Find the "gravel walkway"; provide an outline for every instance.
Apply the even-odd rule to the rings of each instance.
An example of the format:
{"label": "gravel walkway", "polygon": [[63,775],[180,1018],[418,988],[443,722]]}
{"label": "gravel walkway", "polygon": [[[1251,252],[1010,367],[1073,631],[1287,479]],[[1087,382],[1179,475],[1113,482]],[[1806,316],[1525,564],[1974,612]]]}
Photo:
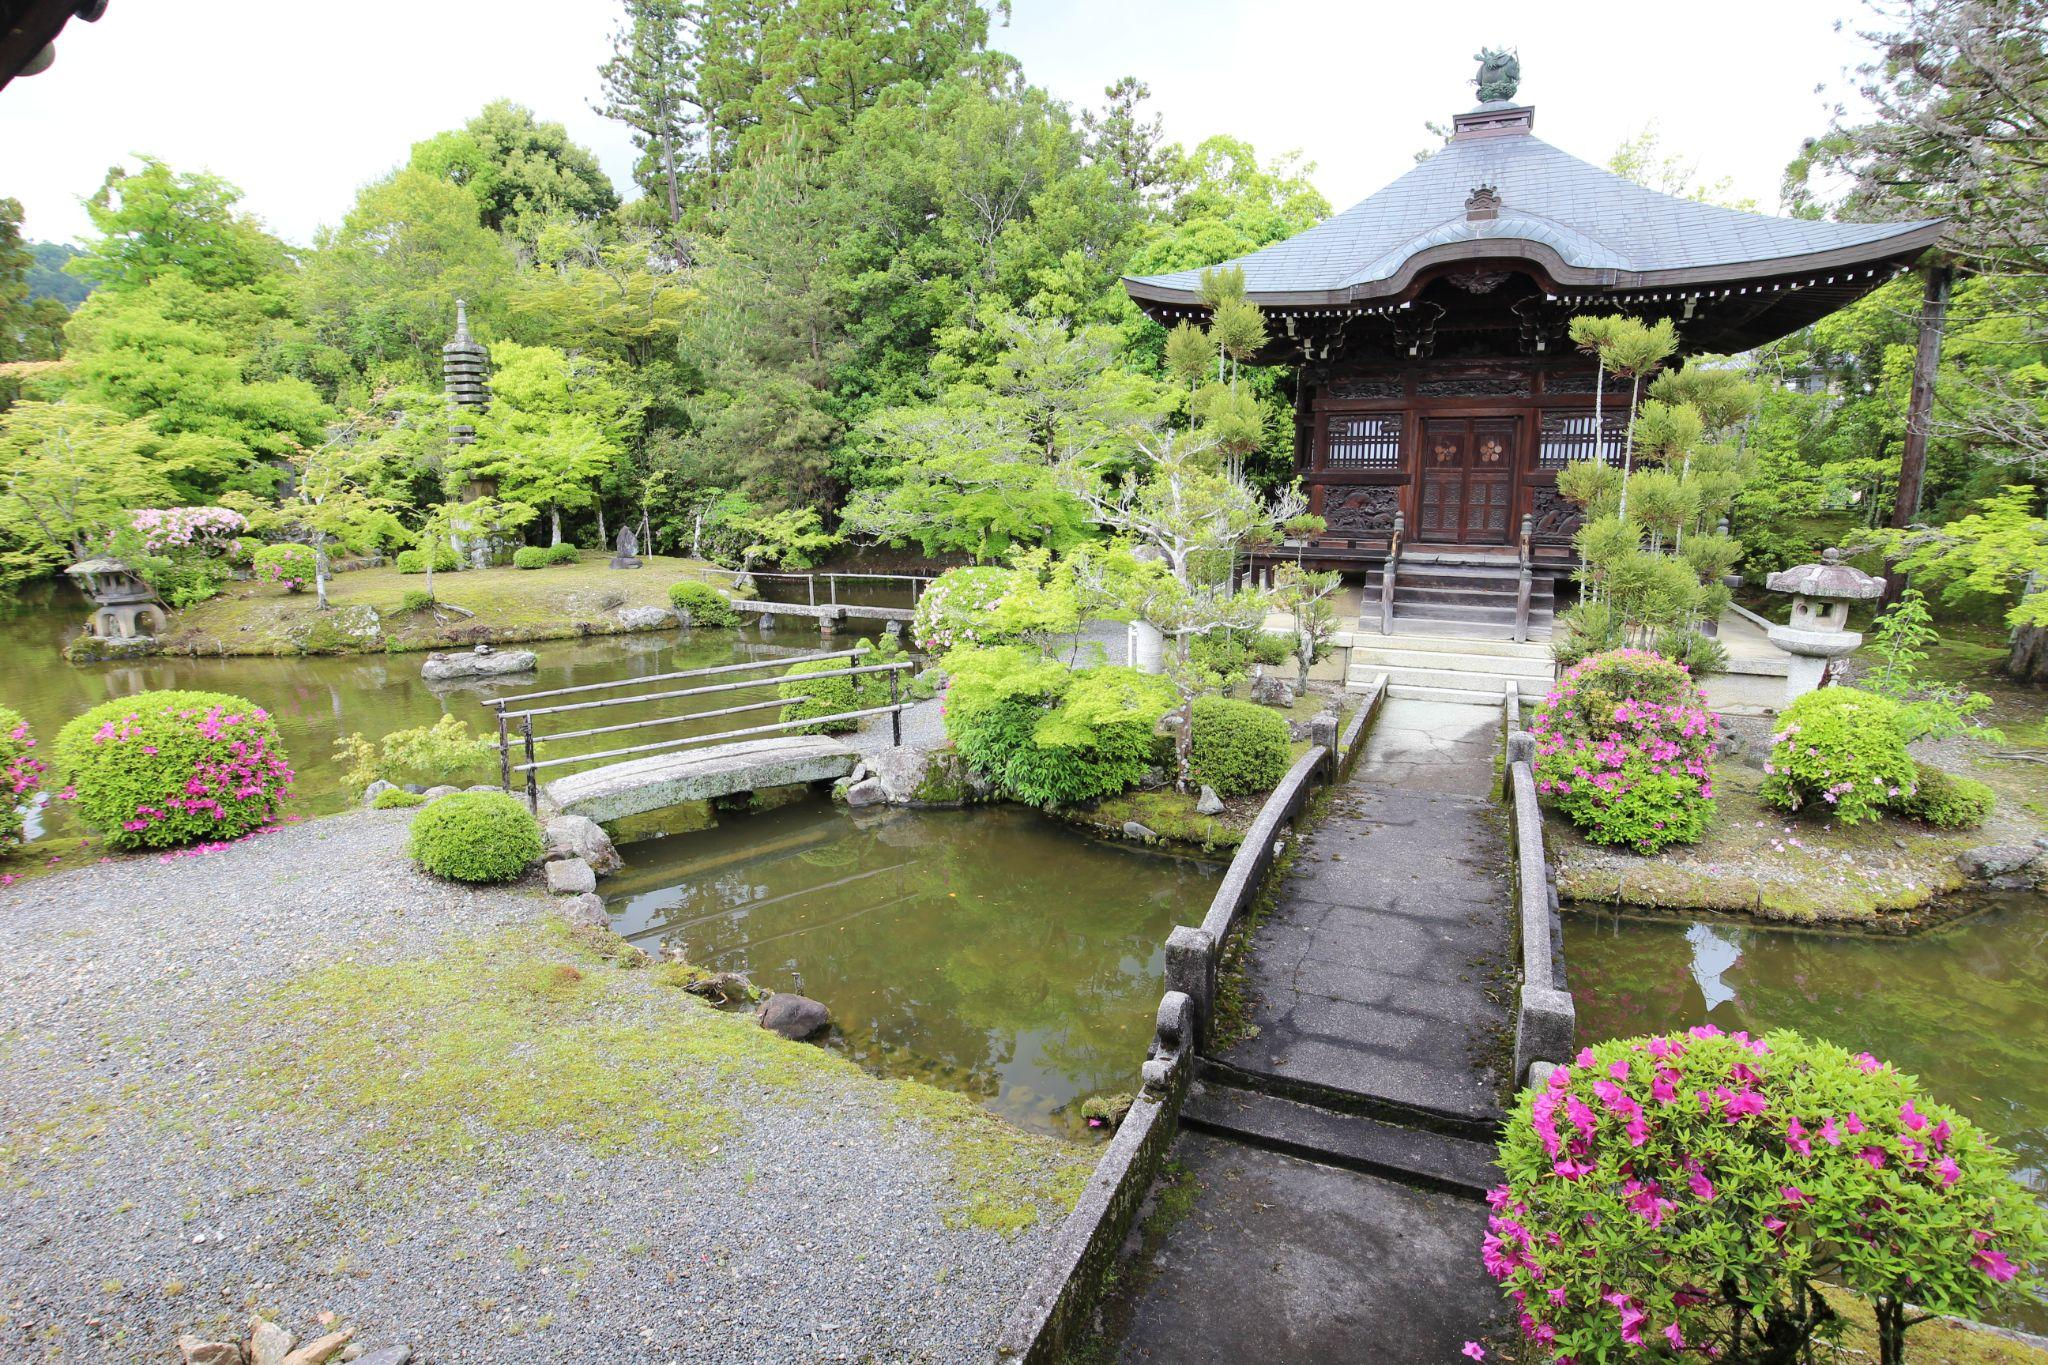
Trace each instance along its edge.
{"label": "gravel walkway", "polygon": [[[0,891],[0,1359],[166,1360],[180,1331],[214,1334],[257,1309],[303,1333],[323,1310],[357,1325],[366,1346],[408,1342],[422,1361],[954,1361],[980,1358],[1035,1262],[1051,1218],[1014,1238],[944,1224],[961,1176],[926,1126],[894,1120],[892,1087],[840,1067],[791,1089],[711,1092],[735,1125],[711,1155],[685,1159],[646,1143],[610,1156],[556,1132],[480,1131],[470,1160],[366,1148],[376,1120],[329,1112],[302,1086],[303,1104],[253,1112],[251,1058],[306,1043],[285,1004],[301,971],[420,958],[451,939],[540,920],[546,900],[531,888],[470,892],[416,875],[399,855],[405,812],[378,812],[307,822],[197,858],[128,858]],[[666,989],[629,972],[642,1006]]]}

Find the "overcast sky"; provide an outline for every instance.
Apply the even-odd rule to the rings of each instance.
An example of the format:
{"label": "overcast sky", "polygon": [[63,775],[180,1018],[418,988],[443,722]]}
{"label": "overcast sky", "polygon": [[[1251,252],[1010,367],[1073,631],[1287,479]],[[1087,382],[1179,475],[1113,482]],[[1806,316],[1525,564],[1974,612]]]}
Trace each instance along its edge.
{"label": "overcast sky", "polygon": [[[1315,183],[1341,209],[1405,170],[1427,139],[1421,124],[1472,105],[1473,54],[1486,43],[1517,46],[1540,136],[1590,161],[1605,161],[1618,143],[1654,119],[1666,145],[1767,207],[1776,203],[1778,174],[1803,137],[1819,130],[1865,47],[1853,34],[1865,15],[1848,0],[1723,0],[1711,6],[1468,0],[1460,4],[1388,4],[1383,0],[1015,0],[1013,19],[991,41],[1022,60],[1027,77],[1076,105],[1098,102],[1102,87],[1127,72],[1148,82],[1171,137],[1189,144],[1224,130],[1250,140],[1264,156],[1297,148],[1316,164]],[[624,129],[590,111],[617,7],[613,0],[359,0],[344,5],[248,0],[113,0],[101,23],[69,25],[50,71],[0,90],[0,194],[24,202],[29,237],[66,240],[90,229],[81,206],[111,164],[137,152],[223,175],[246,190],[246,206],[286,239],[303,243],[344,213],[358,188],[404,160],[411,142],[462,122],[490,99],[507,95],[568,126],[628,194],[633,152]]]}

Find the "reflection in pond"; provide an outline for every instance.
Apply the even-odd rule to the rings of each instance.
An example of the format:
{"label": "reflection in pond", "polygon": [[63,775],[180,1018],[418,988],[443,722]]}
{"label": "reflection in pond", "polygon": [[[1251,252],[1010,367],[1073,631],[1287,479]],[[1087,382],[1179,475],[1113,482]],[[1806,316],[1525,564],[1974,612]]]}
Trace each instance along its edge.
{"label": "reflection in pond", "polygon": [[845,812],[817,799],[688,835],[627,845],[626,868],[603,884],[618,929],[650,952],[673,945],[704,968],[746,971],[760,987],[804,992],[828,1005],[835,1020],[832,1042],[871,1071],[921,1078],[978,1096],[1015,1122],[1079,1131],[1072,1101],[1095,1093],[1134,1090],[1161,987],[1164,939],[1173,924],[1199,916],[1213,892],[1219,867],[1100,843],[1022,810]]}
{"label": "reflection in pond", "polygon": [[[1710,1022],[1729,1030],[1791,1028],[1890,1060],[1987,1129],[2015,1156],[2020,1178],[2048,1198],[2048,914],[2048,898],[2022,893],[1987,898],[1983,912],[1912,939],[1763,929],[1732,923],[1639,919],[1579,908],[1565,915],[1566,958],[1583,1042]],[[2012,1323],[2038,1332],[2048,1327],[2048,1310],[2034,1310]]]}

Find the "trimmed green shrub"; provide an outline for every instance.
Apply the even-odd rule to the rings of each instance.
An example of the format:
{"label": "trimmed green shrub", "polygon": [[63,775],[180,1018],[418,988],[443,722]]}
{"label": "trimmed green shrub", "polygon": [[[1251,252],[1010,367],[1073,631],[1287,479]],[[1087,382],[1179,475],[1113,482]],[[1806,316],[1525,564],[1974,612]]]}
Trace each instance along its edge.
{"label": "trimmed green shrub", "polygon": [[[866,700],[871,691],[870,681],[885,675],[866,675],[811,678],[811,674],[836,671],[855,663],[866,663],[865,656],[856,660],[835,659],[807,660],[794,664],[783,675],[785,680],[805,679],[800,682],[785,681],[778,685],[778,695],[785,699],[803,698],[807,700],[792,700],[780,710],[780,720],[787,722],[857,710],[872,703]],[[858,730],[859,720],[840,720],[805,726],[792,732],[799,734],[842,734]]]}
{"label": "trimmed green shrub", "polygon": [[[1586,600],[1557,614],[1552,641],[1552,656],[1559,666],[1568,668],[1591,655],[1610,652],[1624,646],[1626,633],[1625,624],[1607,603]],[[1594,461],[1576,462],[1592,466]]]}
{"label": "trimmed green shrub", "polygon": [[33,753],[38,744],[27,722],[20,714],[8,708],[0,707],[0,855],[20,845],[25,824],[25,811],[33,805],[48,767]]}
{"label": "trimmed green shrub", "polygon": [[1695,679],[1725,670],[1729,659],[1726,647],[1717,639],[1695,629],[1672,627],[1659,633],[1656,640],[1656,653],[1684,667]]}
{"label": "trimmed green shrub", "polygon": [[1626,649],[1588,656],[1570,668],[1541,703],[1530,729],[1536,741],[1535,787],[1592,842],[1628,846],[1645,853],[1702,838],[1715,811],[1711,769],[1718,724],[1685,668],[1650,652]]}
{"label": "trimmed green shrub", "polygon": [[404,592],[401,599],[400,612],[411,613],[427,610],[433,607],[435,598],[424,589],[411,589]]}
{"label": "trimmed green shrub", "polygon": [[[394,565],[399,574],[424,574],[428,563],[424,552],[416,548],[398,552],[394,559]],[[434,552],[433,567],[436,572],[452,572],[458,569],[458,559],[453,549],[445,545],[436,545]]]}
{"label": "trimmed green shrub", "polygon": [[1026,647],[1001,646],[955,650],[946,657],[945,725],[949,737],[968,764],[1007,797],[1039,806],[1067,805],[1118,793],[1136,784],[1158,756],[1161,744],[1153,730],[1177,699],[1167,680],[1122,667],[1099,667],[1076,673]]}
{"label": "trimmed green shrub", "polygon": [[1830,686],[1800,696],[1784,710],[1765,769],[1762,799],[1784,810],[1799,810],[1810,805],[1821,806],[1845,824],[1876,820],[1891,806],[1914,793],[1917,769],[1908,754],[1899,726],[1899,707],[1889,699],[1851,687]]}
{"label": "trimmed green shrub", "polygon": [[1252,703],[1214,696],[1202,696],[1193,701],[1190,761],[1194,778],[1222,795],[1243,795],[1270,790],[1284,777],[1290,764],[1290,735],[1287,721],[1275,710]]}
{"label": "trimmed green shrub", "polygon": [[279,584],[289,593],[297,593],[313,582],[316,572],[315,552],[308,546],[292,543],[264,545],[253,556],[253,573],[258,581]]}
{"label": "trimmed green shrub", "polygon": [[741,617],[729,598],[715,587],[697,580],[682,580],[671,584],[668,594],[672,607],[693,626],[727,628],[737,626]]}
{"label": "trimmed green shrub", "polygon": [[539,823],[518,799],[500,792],[463,792],[442,797],[422,810],[411,822],[407,853],[424,871],[452,880],[475,883],[503,882],[518,879],[544,852]]}
{"label": "trimmed green shrub", "polygon": [[1919,764],[1915,786],[1895,803],[1897,813],[1942,829],[1972,829],[1981,826],[1995,808],[1996,798],[1992,788],[1980,781]]}
{"label": "trimmed green shrub", "polygon": [[546,566],[552,562],[547,548],[538,546],[521,546],[513,552],[512,565],[515,569],[526,570],[535,570]]}
{"label": "trimmed green shrub", "polygon": [[1218,686],[1229,687],[1242,680],[1254,664],[1275,667],[1293,655],[1292,640],[1262,631],[1238,631],[1219,629],[1189,640],[1189,657],[1199,667],[1214,678]]}
{"label": "trimmed green shrub", "polygon": [[237,838],[271,821],[295,776],[267,712],[244,698],[212,692],[156,691],[98,705],[70,721],[57,736],[55,755],[76,793],[76,809],[83,820],[102,834],[109,848],[128,849]]}
{"label": "trimmed green shrub", "polygon": [[1884,1362],[1904,1360],[1908,1302],[1927,1313],[1977,1317],[1996,1305],[2032,1302],[2048,1252],[2048,1226],[2032,1192],[2012,1176],[2013,1160],[1961,1113],[1930,1098],[1917,1080],[1868,1055],[1785,1031],[1757,1038],[1703,1024],[1681,1034],[1613,1040],[1590,1047],[1520,1097],[1498,1149],[1504,1182],[1492,1191],[1481,1261],[1509,1297],[1534,1361],[1797,1360],[1832,1316],[1817,1290],[1835,1283],[1873,1303]]}
{"label": "trimmed green shrub", "polygon": [[580,562],[580,549],[571,542],[563,542],[546,548],[546,563],[553,565],[573,564]]}
{"label": "trimmed green shrub", "polygon": [[415,793],[400,787],[389,787],[375,795],[372,801],[373,808],[378,810],[416,807],[426,803],[426,798],[423,793]]}

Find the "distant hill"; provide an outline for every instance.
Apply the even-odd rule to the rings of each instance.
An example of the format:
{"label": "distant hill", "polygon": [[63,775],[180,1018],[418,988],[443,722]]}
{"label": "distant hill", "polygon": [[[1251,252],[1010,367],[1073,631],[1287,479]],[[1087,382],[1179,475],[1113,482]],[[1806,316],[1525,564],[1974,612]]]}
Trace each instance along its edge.
{"label": "distant hill", "polygon": [[68,260],[83,253],[79,248],[68,243],[34,242],[29,244],[33,260],[26,274],[29,299],[53,298],[64,304],[67,309],[75,309],[87,296],[92,288],[89,284],[65,272],[64,267]]}

